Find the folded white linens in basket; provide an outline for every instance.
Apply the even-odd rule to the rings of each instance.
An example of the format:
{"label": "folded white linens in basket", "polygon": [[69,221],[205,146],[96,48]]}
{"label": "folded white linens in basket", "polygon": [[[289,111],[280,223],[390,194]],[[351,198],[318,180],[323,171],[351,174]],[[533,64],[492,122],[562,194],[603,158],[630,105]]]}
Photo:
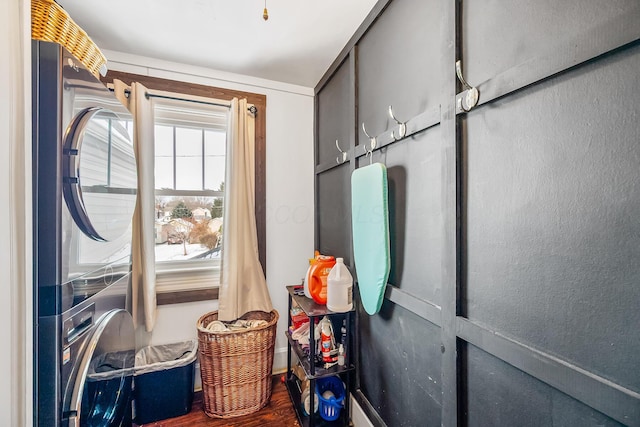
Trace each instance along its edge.
{"label": "folded white linens in basket", "polygon": [[228,332],[246,329],[256,328],[267,325],[269,323],[267,321],[258,319],[250,320],[243,320],[239,319],[231,323],[227,323],[217,320],[213,321],[207,325],[206,329],[211,332]]}

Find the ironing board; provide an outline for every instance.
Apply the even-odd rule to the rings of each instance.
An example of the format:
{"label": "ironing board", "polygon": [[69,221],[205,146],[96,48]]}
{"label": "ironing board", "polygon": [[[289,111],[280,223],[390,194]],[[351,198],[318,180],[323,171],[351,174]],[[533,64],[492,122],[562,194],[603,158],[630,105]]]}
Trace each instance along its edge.
{"label": "ironing board", "polygon": [[371,315],[376,314],[380,309],[383,301],[390,268],[387,174],[386,167],[380,163],[375,163],[356,169],[352,174],[351,180],[352,200],[352,231],[355,266],[362,304],[366,312]]}

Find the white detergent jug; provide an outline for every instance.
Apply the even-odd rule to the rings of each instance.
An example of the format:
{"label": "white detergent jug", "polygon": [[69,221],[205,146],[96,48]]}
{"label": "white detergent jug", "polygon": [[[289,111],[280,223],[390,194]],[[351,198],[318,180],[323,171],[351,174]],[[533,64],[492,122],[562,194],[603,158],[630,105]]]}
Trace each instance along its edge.
{"label": "white detergent jug", "polygon": [[334,312],[345,312],[350,311],[353,307],[352,297],[353,283],[353,279],[348,269],[344,263],[343,258],[337,258],[335,266],[331,270],[327,278],[327,308]]}

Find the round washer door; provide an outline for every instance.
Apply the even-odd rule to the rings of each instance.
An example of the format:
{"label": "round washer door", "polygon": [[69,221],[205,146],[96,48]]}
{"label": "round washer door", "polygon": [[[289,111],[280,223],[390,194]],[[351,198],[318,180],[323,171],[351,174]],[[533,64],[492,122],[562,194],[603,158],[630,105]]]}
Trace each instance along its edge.
{"label": "round washer door", "polygon": [[63,190],[66,203],[71,215],[81,230],[91,239],[99,241],[111,241],[121,236],[128,230],[136,203],[137,183],[136,164],[133,143],[120,118],[110,110],[98,107],[84,109],[74,117],[65,134],[63,157]]}
{"label": "round washer door", "polygon": [[105,313],[99,320],[81,358],[68,409],[69,419],[69,427],[97,427],[120,426],[124,420],[130,420],[133,370],[135,358],[135,334],[131,315],[125,310],[117,309]]}

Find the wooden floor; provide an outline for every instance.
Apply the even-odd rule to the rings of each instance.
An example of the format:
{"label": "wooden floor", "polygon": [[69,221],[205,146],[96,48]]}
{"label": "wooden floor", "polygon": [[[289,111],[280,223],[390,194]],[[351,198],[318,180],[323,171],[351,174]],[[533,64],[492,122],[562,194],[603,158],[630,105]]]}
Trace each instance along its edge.
{"label": "wooden floor", "polygon": [[227,419],[217,419],[208,417],[202,410],[202,393],[199,392],[195,394],[191,412],[183,416],[143,425],[146,427],[224,427],[300,427],[295,414],[292,404],[285,386],[280,376],[273,376],[273,393],[269,404],[261,410],[255,413],[250,415]]}

